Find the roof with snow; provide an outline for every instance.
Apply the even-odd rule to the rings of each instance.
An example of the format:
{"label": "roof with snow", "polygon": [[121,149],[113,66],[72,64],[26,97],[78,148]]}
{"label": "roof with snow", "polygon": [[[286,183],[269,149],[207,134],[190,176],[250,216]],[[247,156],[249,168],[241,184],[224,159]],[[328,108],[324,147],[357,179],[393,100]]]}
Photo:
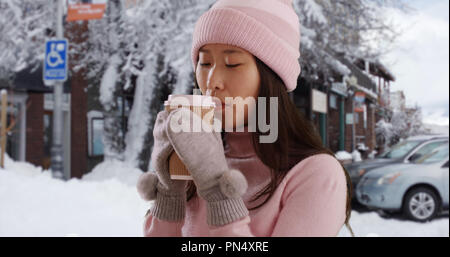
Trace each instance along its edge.
{"label": "roof with snow", "polygon": [[[396,79],[394,75],[381,63],[378,61],[374,62],[370,62],[369,66],[369,70],[371,74],[376,76],[384,78],[387,81],[395,81]],[[365,69],[365,65],[364,60],[360,59],[354,63],[359,67],[359,68],[364,70]]]}
{"label": "roof with snow", "polygon": [[[8,86],[8,85],[2,87],[7,87],[12,89],[16,91],[22,91],[40,93],[53,93],[53,88],[45,85],[43,81],[42,70],[42,65],[40,65],[36,68],[31,66],[24,69],[16,73],[13,84]],[[64,93],[70,93],[70,78],[64,84]]]}
{"label": "roof with snow", "polygon": [[[369,91],[376,92],[376,85],[369,76],[364,73],[359,67],[351,62],[351,61],[344,57],[338,57],[340,62],[341,62],[348,67],[351,71],[352,75],[356,77],[359,85],[367,89],[363,91]],[[377,97],[375,93],[372,94],[375,94],[375,98]]]}

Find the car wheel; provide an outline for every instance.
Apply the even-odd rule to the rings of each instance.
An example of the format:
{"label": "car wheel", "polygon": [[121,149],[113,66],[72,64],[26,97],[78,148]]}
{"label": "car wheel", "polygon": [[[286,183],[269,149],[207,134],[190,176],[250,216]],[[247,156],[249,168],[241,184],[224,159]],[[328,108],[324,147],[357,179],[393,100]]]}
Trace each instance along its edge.
{"label": "car wheel", "polygon": [[403,209],[404,214],[409,218],[413,220],[423,222],[431,220],[435,217],[438,211],[439,200],[436,194],[431,190],[427,188],[423,187],[418,187],[408,192],[405,198]]}

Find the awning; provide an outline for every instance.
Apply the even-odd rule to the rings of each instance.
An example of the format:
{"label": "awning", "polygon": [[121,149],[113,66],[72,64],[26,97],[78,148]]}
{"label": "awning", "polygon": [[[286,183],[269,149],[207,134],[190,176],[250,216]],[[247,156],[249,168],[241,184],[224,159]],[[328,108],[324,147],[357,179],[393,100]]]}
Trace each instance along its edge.
{"label": "awning", "polygon": [[[42,64],[38,68],[34,69],[31,67],[24,69],[16,74],[13,82],[12,89],[16,91],[21,91],[39,93],[53,93],[53,87],[49,87],[45,85],[43,81],[42,70]],[[70,77],[64,84],[64,93],[71,93],[70,82]]]}

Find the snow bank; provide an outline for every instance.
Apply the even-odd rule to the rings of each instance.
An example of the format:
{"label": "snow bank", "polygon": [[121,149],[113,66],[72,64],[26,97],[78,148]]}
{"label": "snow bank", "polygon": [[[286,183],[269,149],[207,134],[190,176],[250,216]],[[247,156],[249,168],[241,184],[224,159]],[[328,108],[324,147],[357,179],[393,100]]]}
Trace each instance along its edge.
{"label": "snow bank", "polygon": [[41,167],[37,167],[31,164],[32,163],[22,162],[17,162],[12,159],[7,155],[9,154],[5,154],[5,159],[4,161],[5,169],[10,171],[14,173],[19,176],[31,177],[42,176],[46,176],[50,178],[52,174],[48,171],[44,173],[43,169]]}
{"label": "snow bank", "polygon": [[109,161],[105,161],[99,164],[89,173],[83,176],[82,179],[84,181],[96,181],[101,182],[111,180],[117,180],[133,188],[136,185],[138,178],[143,172],[139,169],[132,166],[131,164],[115,160],[111,160]]}
{"label": "snow bank", "polygon": [[367,151],[369,150],[369,146],[368,148],[364,143],[358,143],[357,145],[357,149],[361,151]]}
{"label": "snow bank", "polygon": [[335,154],[336,159],[341,160],[352,160],[352,158],[353,158],[351,154],[345,151],[340,151]]}
{"label": "snow bank", "polygon": [[[66,182],[52,178],[50,172],[26,163],[15,162],[6,157],[5,169],[0,169],[0,236],[65,236],[69,235],[86,236],[142,236],[142,227],[145,214],[151,203],[141,200],[133,184],[139,174],[137,170],[125,170],[119,171],[123,165],[111,163],[100,164],[92,175],[86,176],[81,179],[72,179]],[[127,171],[131,175],[126,175]]]}
{"label": "snow bank", "polygon": [[370,154],[369,152],[368,158],[371,159],[375,159],[376,155],[378,152],[375,150],[373,150]]}
{"label": "snow bank", "polygon": [[[142,229],[145,213],[152,204],[141,200],[135,188],[134,184],[141,172],[137,169],[130,168],[127,164],[117,162],[108,162],[99,164],[92,172],[81,179],[72,179],[66,182],[52,178],[49,171],[39,168],[27,163],[15,162],[6,156],[5,169],[0,169],[0,236],[142,236]],[[449,237],[449,218],[444,216],[427,223],[418,223],[390,218],[386,219],[373,212],[363,213],[352,211],[350,222],[356,236],[436,236]],[[338,237],[347,237],[351,235],[346,227],[342,227]]]}
{"label": "snow bank", "polygon": [[351,153],[353,161],[356,162],[361,162],[362,160],[360,152],[357,150],[355,150]]}

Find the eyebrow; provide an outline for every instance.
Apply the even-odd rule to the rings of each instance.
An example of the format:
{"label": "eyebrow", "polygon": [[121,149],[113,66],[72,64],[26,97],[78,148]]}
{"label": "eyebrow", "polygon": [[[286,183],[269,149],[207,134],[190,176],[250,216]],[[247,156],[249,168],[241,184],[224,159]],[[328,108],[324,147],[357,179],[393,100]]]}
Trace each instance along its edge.
{"label": "eyebrow", "polygon": [[[227,54],[231,54],[235,53],[242,54],[243,52],[238,50],[228,49],[226,50],[225,50],[221,53]],[[210,51],[205,49],[200,49],[199,52],[210,53]]]}

